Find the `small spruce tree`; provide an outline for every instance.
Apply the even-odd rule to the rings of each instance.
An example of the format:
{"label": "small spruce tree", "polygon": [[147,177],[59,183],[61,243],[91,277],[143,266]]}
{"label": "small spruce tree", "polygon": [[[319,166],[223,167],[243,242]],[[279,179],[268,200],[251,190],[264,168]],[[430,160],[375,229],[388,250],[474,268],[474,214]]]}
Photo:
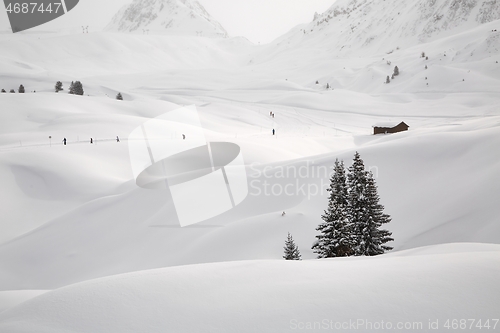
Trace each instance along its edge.
{"label": "small spruce tree", "polygon": [[76,81],[75,83],[74,81],[73,90],[75,95],[84,95],[83,85],[82,84],[80,81]]}
{"label": "small spruce tree", "polygon": [[18,89],[18,92],[21,93],[25,93],[25,89],[23,85],[21,84]]}
{"label": "small spruce tree", "polygon": [[56,85],[55,86],[55,92],[58,93],[60,91],[64,90],[63,87],[63,85],[61,81],[57,81]]}
{"label": "small spruce tree", "polygon": [[388,75],[386,78],[386,84],[388,84],[392,81],[390,81],[390,77]]}
{"label": "small spruce tree", "polygon": [[118,93],[116,97],[117,100],[123,100],[123,98],[121,94],[122,93]]}
{"label": "small spruce tree", "polygon": [[326,88],[326,89],[330,89],[330,87],[329,83],[327,83]]}
{"label": "small spruce tree", "polygon": [[74,87],[74,82],[72,81],[70,85],[68,93],[71,94],[75,94]]}
{"label": "small spruce tree", "polygon": [[301,255],[298,247],[295,243],[290,233],[288,233],[287,239],[285,242],[284,250],[284,254],[283,258],[286,260],[301,260]]}
{"label": "small spruce tree", "polygon": [[1,89],[1,93],[6,93],[6,90],[5,89]]}
{"label": "small spruce tree", "polygon": [[15,90],[14,89],[10,89],[10,93],[15,93]]}
{"label": "small spruce tree", "polygon": [[399,70],[398,66],[395,66],[394,71],[394,75],[397,76],[399,75]]}

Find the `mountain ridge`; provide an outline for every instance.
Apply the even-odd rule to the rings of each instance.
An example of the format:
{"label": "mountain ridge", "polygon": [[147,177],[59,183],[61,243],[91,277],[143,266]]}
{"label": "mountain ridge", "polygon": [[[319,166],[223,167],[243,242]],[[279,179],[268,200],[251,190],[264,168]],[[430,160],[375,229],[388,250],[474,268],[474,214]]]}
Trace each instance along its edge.
{"label": "mountain ridge", "polygon": [[209,37],[227,37],[227,32],[205,9],[198,1],[186,0],[134,0],[131,4],[127,5],[117,12],[105,30],[112,31],[134,33],[168,34],[181,35],[195,35]]}
{"label": "mountain ridge", "polygon": [[346,53],[350,50],[365,50],[369,52],[378,52],[390,49],[409,47],[457,34],[484,24],[500,19],[500,2],[488,0],[424,0],[408,3],[395,0],[339,0],[326,11],[321,14],[316,13],[313,20],[304,26],[297,26],[288,33],[277,39],[273,44],[285,44],[314,46],[320,43],[324,46],[338,49],[337,53]]}

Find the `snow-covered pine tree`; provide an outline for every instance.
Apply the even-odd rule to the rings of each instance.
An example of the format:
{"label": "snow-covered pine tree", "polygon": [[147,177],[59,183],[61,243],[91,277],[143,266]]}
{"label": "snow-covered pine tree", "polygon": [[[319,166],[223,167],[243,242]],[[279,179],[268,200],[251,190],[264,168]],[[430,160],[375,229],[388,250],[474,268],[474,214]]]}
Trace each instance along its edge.
{"label": "snow-covered pine tree", "polygon": [[123,98],[121,94],[122,93],[118,93],[116,97],[117,100],[123,100]]}
{"label": "snow-covered pine tree", "polygon": [[316,236],[317,239],[311,248],[318,254],[318,258],[340,257],[349,256],[354,254],[353,248],[355,244],[353,236],[353,226],[349,220],[348,209],[346,176],[344,164],[337,159],[334,166],[334,172],[332,176],[329,190],[330,194],[327,208],[322,216],[323,222],[315,229],[321,233]]}
{"label": "snow-covered pine tree", "polygon": [[395,66],[394,71],[394,75],[397,76],[399,75],[399,70],[398,66]]}
{"label": "snow-covered pine tree", "polygon": [[25,89],[23,85],[21,84],[18,89],[18,92],[21,93],[25,93]]}
{"label": "snow-covered pine tree", "polygon": [[68,93],[71,94],[75,94],[74,89],[74,82],[72,81],[70,85]]}
{"label": "snow-covered pine tree", "polygon": [[73,87],[73,91],[75,95],[84,95],[83,85],[82,84],[80,81],[75,81]]}
{"label": "snow-covered pine tree", "polygon": [[14,89],[10,89],[10,93],[15,93],[15,90]]}
{"label": "snow-covered pine tree", "polygon": [[383,225],[388,223],[392,220],[389,215],[384,213],[384,206],[379,203],[380,198],[378,194],[378,190],[373,174],[369,171],[367,179],[366,195],[367,203],[367,209],[369,218],[368,222],[369,234],[366,240],[366,255],[372,256],[382,254],[386,251],[392,250],[393,248],[384,244],[395,239],[391,238],[392,233],[389,231],[384,229],[380,229]]}
{"label": "snow-covered pine tree", "polygon": [[5,89],[1,89],[1,93],[6,93],[6,90]]}
{"label": "snow-covered pine tree", "polygon": [[392,81],[390,81],[390,77],[388,75],[386,78],[386,84],[388,84]]}
{"label": "snow-covered pine tree", "polygon": [[285,242],[284,250],[284,254],[283,258],[286,260],[301,260],[301,255],[298,247],[295,243],[291,234],[289,232],[287,238]]}
{"label": "snow-covered pine tree", "polygon": [[355,155],[352,166],[348,170],[348,180],[347,182],[349,190],[348,195],[348,209],[349,219],[353,226],[353,236],[355,244],[354,251],[354,255],[358,256],[366,254],[366,239],[368,231],[367,220],[368,218],[366,209],[367,205],[366,191],[367,183],[367,172],[365,169],[364,163],[357,151]]}
{"label": "snow-covered pine tree", "polygon": [[380,229],[383,224],[389,223],[391,219],[389,215],[383,213],[384,208],[379,202],[379,198],[377,188],[372,173],[365,170],[364,164],[358,152],[356,152],[353,164],[349,169],[348,180],[349,191],[348,202],[349,218],[353,224],[355,232],[354,233],[356,243],[355,250],[355,255],[360,256],[372,256],[381,254],[393,248],[383,244],[393,240],[389,231]]}
{"label": "snow-covered pine tree", "polygon": [[57,81],[57,83],[55,85],[55,91],[56,93],[60,91],[64,90],[63,87],[63,85],[61,81]]}

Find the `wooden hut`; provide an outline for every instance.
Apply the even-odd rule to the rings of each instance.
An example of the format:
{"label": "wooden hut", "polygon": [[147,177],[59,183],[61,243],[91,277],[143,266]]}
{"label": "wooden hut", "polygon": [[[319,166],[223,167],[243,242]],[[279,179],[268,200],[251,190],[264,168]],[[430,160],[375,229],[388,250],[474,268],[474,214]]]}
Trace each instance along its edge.
{"label": "wooden hut", "polygon": [[398,124],[396,123],[384,123],[378,124],[373,126],[374,130],[374,135],[379,134],[384,134],[401,132],[406,131],[410,128],[409,127],[405,122],[402,122]]}

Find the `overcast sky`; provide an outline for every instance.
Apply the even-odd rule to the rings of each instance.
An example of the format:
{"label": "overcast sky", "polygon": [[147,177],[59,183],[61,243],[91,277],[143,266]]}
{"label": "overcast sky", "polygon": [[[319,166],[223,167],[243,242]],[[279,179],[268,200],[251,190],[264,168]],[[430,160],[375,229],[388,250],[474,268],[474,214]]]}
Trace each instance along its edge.
{"label": "overcast sky", "polygon": [[[315,12],[325,12],[336,0],[198,0],[214,18],[218,20],[231,36],[244,36],[255,43],[266,43],[285,33],[298,24],[310,22]],[[39,30],[70,29],[75,33],[83,25],[90,25],[89,31],[95,31],[100,30],[109,23],[114,14],[123,6],[132,2],[131,0],[80,0],[79,4],[71,11],[67,15],[34,29]],[[0,30],[10,30],[10,25],[4,8],[0,3]]]}

